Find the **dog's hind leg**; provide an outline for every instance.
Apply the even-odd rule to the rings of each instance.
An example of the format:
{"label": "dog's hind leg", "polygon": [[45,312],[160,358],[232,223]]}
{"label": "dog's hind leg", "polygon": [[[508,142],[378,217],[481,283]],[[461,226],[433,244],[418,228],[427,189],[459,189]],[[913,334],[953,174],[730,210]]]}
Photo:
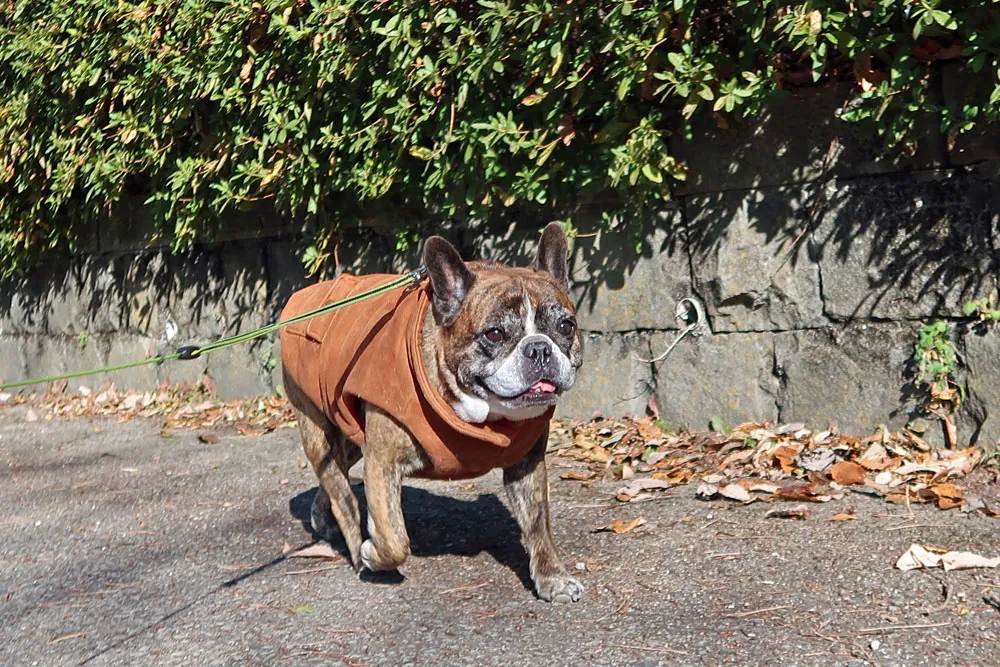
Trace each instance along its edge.
{"label": "dog's hind leg", "polygon": [[345,438],[335,426],[302,395],[300,391],[286,375],[284,381],[285,390],[296,414],[302,439],[304,452],[318,477],[319,487],[311,508],[311,524],[315,532],[324,539],[332,542],[336,537],[336,529],[339,525],[354,567],[359,570],[362,564],[360,558],[362,539],[358,502],[350,486],[348,475],[349,470],[361,457],[361,450]]}

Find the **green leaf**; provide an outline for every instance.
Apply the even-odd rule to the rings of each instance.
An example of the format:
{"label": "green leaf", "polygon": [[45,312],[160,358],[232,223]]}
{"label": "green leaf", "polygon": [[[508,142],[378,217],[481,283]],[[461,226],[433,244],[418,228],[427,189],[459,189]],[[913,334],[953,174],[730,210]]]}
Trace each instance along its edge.
{"label": "green leaf", "polygon": [[954,30],[958,28],[958,24],[947,11],[932,9],[929,14],[933,17],[934,22],[943,27],[950,30]]}
{"label": "green leaf", "polygon": [[668,61],[678,70],[685,70],[685,62],[682,55],[677,52],[668,52],[667,57]]}
{"label": "green leaf", "polygon": [[663,179],[660,170],[657,166],[650,164],[644,164],[641,170],[643,175],[650,181],[657,184],[662,183]]}
{"label": "green leaf", "polygon": [[415,145],[409,148],[409,153],[413,156],[425,161],[433,159],[435,155],[434,151],[425,147]]}
{"label": "green leaf", "polygon": [[732,432],[732,428],[728,426],[724,420],[717,416],[715,416],[710,421],[710,430],[717,433],[724,434],[728,434]]}

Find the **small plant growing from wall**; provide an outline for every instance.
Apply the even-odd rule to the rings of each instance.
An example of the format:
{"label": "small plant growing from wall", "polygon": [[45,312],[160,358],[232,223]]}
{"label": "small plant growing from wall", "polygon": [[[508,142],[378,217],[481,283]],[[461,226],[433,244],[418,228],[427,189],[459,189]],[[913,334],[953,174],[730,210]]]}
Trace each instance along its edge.
{"label": "small plant growing from wall", "polygon": [[914,357],[917,367],[917,373],[914,381],[917,387],[926,387],[929,395],[925,410],[941,418],[944,423],[947,442],[949,447],[954,447],[957,443],[957,433],[952,415],[959,407],[964,397],[964,392],[952,376],[958,365],[958,358],[950,337],[948,324],[939,320],[922,328],[919,333],[917,342],[914,347]]}

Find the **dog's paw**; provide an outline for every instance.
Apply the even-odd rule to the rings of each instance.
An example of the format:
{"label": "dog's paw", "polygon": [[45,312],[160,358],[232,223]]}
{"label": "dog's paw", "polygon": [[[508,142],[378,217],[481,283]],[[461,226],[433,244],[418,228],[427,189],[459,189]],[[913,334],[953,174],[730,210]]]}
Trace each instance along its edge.
{"label": "dog's paw", "polygon": [[340,530],[333,515],[328,511],[324,512],[314,504],[311,511],[310,522],[313,530],[316,535],[325,540],[332,543],[336,541],[340,534]]}
{"label": "dog's paw", "polygon": [[367,539],[362,543],[360,551],[360,563],[361,567],[358,570],[359,574],[365,570],[372,572],[379,571],[376,565],[377,561],[377,553],[374,544],[371,539]]}
{"label": "dog's paw", "polygon": [[536,590],[539,597],[546,601],[560,603],[576,602],[583,596],[584,588],[580,581],[566,573],[552,576],[539,578],[536,582]]}

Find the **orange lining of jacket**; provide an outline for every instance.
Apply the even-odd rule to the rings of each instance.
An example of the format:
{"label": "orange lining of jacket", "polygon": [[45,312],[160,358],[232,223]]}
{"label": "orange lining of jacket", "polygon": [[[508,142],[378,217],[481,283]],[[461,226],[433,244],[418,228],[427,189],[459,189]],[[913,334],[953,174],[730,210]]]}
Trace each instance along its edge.
{"label": "orange lining of jacket", "polygon": [[[281,329],[282,362],[286,373],[343,433],[360,447],[365,448],[364,416],[358,401],[375,404],[399,421],[422,446],[432,465],[416,474],[423,477],[459,479],[479,476],[494,468],[512,466],[526,455],[547,430],[554,408],[537,418],[516,422],[504,420],[479,424],[464,422],[432,385],[423,362],[422,327],[430,300],[430,284],[425,282],[417,287],[386,293],[345,308]],[[359,276],[344,274],[333,280],[321,282],[294,293],[280,315],[282,320],[390,281],[397,276],[382,274]]]}

